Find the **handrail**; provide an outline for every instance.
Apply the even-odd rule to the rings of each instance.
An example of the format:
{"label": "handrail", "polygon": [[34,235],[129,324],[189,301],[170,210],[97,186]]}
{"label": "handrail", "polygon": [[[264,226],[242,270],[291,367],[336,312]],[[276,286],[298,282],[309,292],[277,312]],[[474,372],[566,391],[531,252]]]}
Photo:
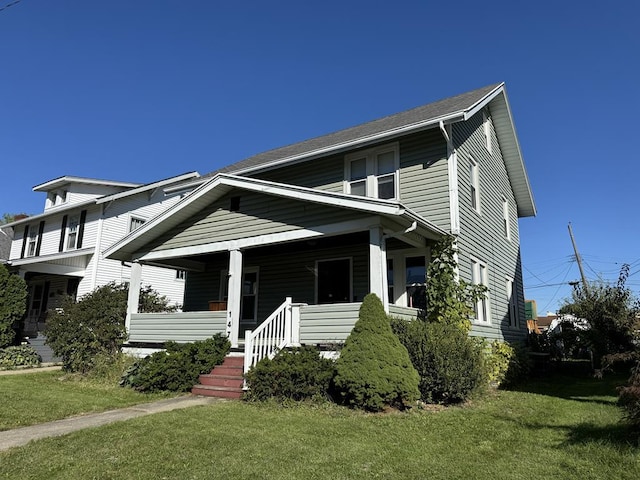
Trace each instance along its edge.
{"label": "handrail", "polygon": [[292,297],[287,297],[283,303],[260,325],[253,331],[247,330],[245,334],[244,371],[245,375],[249,369],[261,360],[266,357],[272,358],[280,349],[284,348],[292,343]]}

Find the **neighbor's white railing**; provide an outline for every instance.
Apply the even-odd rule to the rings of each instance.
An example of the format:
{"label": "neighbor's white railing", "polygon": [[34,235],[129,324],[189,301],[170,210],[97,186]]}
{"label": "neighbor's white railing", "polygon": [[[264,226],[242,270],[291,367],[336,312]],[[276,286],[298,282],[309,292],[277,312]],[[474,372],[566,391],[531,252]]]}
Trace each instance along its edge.
{"label": "neighbor's white railing", "polygon": [[250,368],[262,359],[266,357],[272,358],[280,349],[290,346],[295,346],[299,345],[299,332],[300,304],[292,304],[292,297],[287,297],[284,303],[277,308],[264,322],[253,331],[247,330],[245,334],[244,373],[248,372]]}

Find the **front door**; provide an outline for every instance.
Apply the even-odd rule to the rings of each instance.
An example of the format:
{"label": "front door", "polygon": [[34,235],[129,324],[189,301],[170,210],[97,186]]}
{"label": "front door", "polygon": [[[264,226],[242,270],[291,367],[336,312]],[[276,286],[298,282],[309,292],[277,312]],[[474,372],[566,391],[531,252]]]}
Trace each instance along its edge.
{"label": "front door", "polygon": [[41,318],[43,318],[47,308],[48,282],[36,282],[30,284],[28,288],[28,309],[24,329],[26,334],[32,334],[43,328],[43,324],[39,325]]}
{"label": "front door", "polygon": [[257,321],[258,288],[258,268],[248,268],[243,270],[242,289],[241,312],[240,322],[244,325],[256,325]]}

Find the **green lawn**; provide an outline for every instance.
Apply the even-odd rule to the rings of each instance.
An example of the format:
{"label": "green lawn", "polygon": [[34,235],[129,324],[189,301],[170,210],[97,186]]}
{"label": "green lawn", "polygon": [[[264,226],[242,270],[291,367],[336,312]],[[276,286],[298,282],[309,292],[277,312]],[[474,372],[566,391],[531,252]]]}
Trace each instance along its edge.
{"label": "green lawn", "polygon": [[141,394],[129,389],[87,381],[79,381],[76,377],[65,375],[59,371],[0,376],[0,431],[59,419],[78,414],[96,412],[123,407],[154,400],[163,396]]}
{"label": "green lawn", "polygon": [[80,432],[61,438],[44,440],[0,454],[0,478],[66,479],[73,478],[128,479],[188,479],[192,478],[259,479],[368,479],[373,478],[396,479],[640,479],[640,452],[620,420],[620,411],[615,405],[614,387],[622,378],[609,378],[602,381],[558,376],[551,380],[535,382],[523,391],[498,391],[463,408],[378,415],[364,414],[333,406],[297,406],[288,408],[231,402],[148,416],[126,422]]}

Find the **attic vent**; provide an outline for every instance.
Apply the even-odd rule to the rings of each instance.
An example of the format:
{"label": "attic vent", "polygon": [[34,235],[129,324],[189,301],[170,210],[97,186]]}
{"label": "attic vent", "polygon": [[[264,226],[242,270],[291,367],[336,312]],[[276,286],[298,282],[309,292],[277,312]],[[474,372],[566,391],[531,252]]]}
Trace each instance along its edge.
{"label": "attic vent", "polygon": [[238,212],[240,209],[240,196],[230,197],[230,211],[234,212]]}

